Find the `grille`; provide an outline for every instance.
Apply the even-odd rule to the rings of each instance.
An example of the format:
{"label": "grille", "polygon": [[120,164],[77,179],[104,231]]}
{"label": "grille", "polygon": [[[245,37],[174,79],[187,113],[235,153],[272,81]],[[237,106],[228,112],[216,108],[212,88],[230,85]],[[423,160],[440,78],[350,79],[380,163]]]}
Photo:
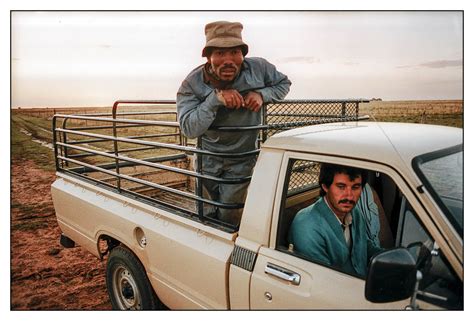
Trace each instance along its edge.
{"label": "grille", "polygon": [[254,266],[256,258],[256,253],[247,249],[243,248],[239,246],[235,246],[231,257],[231,264],[235,265],[244,269],[248,271],[253,271]]}
{"label": "grille", "polygon": [[269,125],[269,129],[264,131],[264,140],[269,137],[279,132],[293,128],[316,124],[346,120],[353,120],[357,119],[359,111],[359,101],[327,101],[305,100],[286,100],[284,101],[268,104],[263,118],[266,125]]}
{"label": "grille", "polygon": [[320,168],[320,163],[311,161],[301,160],[295,160],[292,165],[291,169],[291,173],[290,180],[288,186],[288,196],[294,195],[304,191],[318,187],[318,180]]}

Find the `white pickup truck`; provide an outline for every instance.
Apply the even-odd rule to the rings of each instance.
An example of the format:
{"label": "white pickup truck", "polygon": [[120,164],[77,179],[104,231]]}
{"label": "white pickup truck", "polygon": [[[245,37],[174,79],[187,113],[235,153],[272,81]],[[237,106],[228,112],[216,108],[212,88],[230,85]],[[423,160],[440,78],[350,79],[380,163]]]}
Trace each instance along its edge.
{"label": "white pickup truck", "polygon": [[[262,125],[254,127],[262,132],[258,160],[251,179],[245,204],[216,204],[228,208],[244,207],[240,225],[232,227],[202,214],[202,204],[213,202],[201,196],[200,180],[209,178],[193,167],[192,158],[203,154],[198,141],[188,141],[179,130],[174,111],[116,113],[119,104],[158,105],[162,111],[164,102],[135,102],[117,101],[111,114],[81,115],[54,115],[53,124],[57,177],[51,189],[58,222],[62,231],[61,244],[68,248],[78,244],[100,258],[107,258],[106,282],[113,309],[217,309],[222,310],[385,309],[463,309],[463,131],[457,128],[418,124],[384,123],[358,120],[358,101],[285,101],[265,108]],[[380,217],[380,242],[387,249],[371,258],[366,279],[346,273],[337,268],[308,258],[293,250],[287,239],[287,233],[294,215],[319,197],[318,174],[320,163],[333,163],[368,169],[370,186],[378,193],[384,209]]]}

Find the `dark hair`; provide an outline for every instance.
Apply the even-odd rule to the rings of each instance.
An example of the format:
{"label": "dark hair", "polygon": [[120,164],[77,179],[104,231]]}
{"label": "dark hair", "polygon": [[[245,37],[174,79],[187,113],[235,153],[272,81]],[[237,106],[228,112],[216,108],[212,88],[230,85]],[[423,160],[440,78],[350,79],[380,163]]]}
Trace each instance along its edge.
{"label": "dark hair", "polygon": [[245,57],[247,55],[248,51],[248,46],[244,45],[239,45],[241,46],[229,47],[208,47],[204,48],[203,53],[206,58],[209,58],[214,50],[219,49],[232,49],[236,48],[241,49],[242,53],[242,55]]}
{"label": "dark hair", "polygon": [[359,168],[352,167],[340,165],[335,164],[321,163],[319,177],[319,184],[321,187],[320,192],[320,196],[326,195],[326,193],[322,187],[323,183],[327,188],[332,184],[335,174],[340,174],[340,173],[348,175],[351,181],[355,180],[356,178],[360,176],[362,180],[362,186],[366,184],[368,174],[366,170]]}

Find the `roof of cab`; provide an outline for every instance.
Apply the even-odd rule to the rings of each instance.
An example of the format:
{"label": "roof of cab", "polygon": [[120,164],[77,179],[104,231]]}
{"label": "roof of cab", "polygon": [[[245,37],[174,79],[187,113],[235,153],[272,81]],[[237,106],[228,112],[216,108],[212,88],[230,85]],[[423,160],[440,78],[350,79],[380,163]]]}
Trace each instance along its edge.
{"label": "roof of cab", "polygon": [[344,157],[376,161],[387,164],[391,164],[402,161],[405,165],[409,165],[414,157],[430,152],[439,150],[461,144],[463,140],[463,131],[459,128],[433,125],[405,123],[361,122],[344,122],[340,123],[331,123],[311,126],[290,130],[274,135],[265,142],[264,147],[322,154],[344,156]]}

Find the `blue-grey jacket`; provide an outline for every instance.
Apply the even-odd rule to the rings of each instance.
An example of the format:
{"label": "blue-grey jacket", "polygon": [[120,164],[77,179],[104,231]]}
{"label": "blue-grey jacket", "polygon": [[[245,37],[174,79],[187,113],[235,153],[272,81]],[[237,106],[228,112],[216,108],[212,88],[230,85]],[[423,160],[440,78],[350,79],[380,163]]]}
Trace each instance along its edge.
{"label": "blue-grey jacket", "polygon": [[[254,150],[256,146],[258,131],[247,131],[243,133],[217,131],[208,128],[212,126],[244,126],[257,125],[261,123],[261,113],[242,108],[237,110],[227,108],[217,99],[215,90],[210,83],[205,83],[203,65],[193,70],[182,83],[177,94],[177,103],[178,119],[181,129],[186,136],[192,138],[202,136],[202,148],[208,150],[216,152],[244,152]],[[245,58],[240,72],[231,87],[244,95],[251,90],[261,93],[264,103],[272,102],[283,99],[289,91],[291,83],[287,76],[278,71],[275,66],[264,59],[255,57],[251,58]]]}
{"label": "blue-grey jacket", "polygon": [[363,219],[358,209],[354,208],[352,212],[352,222],[351,226],[352,244],[352,249],[350,250],[347,245],[340,222],[325,202],[323,196],[314,203],[298,212],[293,221],[289,231],[289,241],[294,247],[295,251],[304,255],[313,260],[333,266],[337,267],[348,273],[355,273],[365,277],[368,263],[370,257],[382,249],[373,246],[373,243],[368,241],[366,229]]}
{"label": "blue-grey jacket", "polygon": [[355,207],[359,210],[363,217],[366,227],[368,239],[375,247],[380,247],[380,242],[379,238],[380,226],[379,210],[377,205],[375,202],[373,192],[368,182],[364,187],[362,191],[361,195]]}

